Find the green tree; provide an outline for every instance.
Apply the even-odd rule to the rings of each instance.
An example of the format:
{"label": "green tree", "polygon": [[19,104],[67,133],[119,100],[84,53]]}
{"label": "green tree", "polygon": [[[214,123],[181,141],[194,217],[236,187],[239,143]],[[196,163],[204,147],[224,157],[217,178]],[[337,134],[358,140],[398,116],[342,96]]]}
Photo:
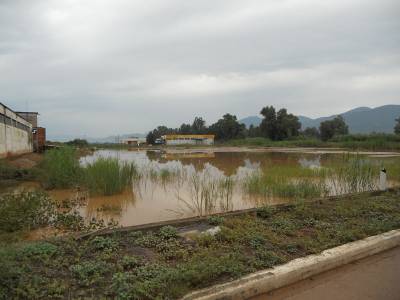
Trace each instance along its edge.
{"label": "green tree", "polygon": [[294,114],[288,114],[286,109],[282,109],[278,111],[276,119],[276,139],[281,140],[282,140],[296,136],[298,136],[300,131],[301,125],[301,124],[298,119],[298,117],[293,115]]}
{"label": "green tree", "polygon": [[179,131],[179,133],[182,134],[190,134],[192,132],[192,128],[190,124],[186,124],[184,123],[180,126]]}
{"label": "green tree", "polygon": [[330,139],[334,136],[337,135],[341,135],[348,134],[349,130],[347,125],[344,120],[342,116],[339,115],[333,119],[322,122],[319,129],[321,138],[324,142]]}
{"label": "green tree", "polygon": [[155,143],[155,140],[156,138],[153,132],[154,131],[151,131],[147,134],[146,139],[147,144],[151,144],[151,145]]}
{"label": "green tree", "polygon": [[195,134],[204,134],[207,130],[206,126],[205,125],[206,123],[204,119],[200,117],[195,117],[195,118],[192,124],[192,133]]}
{"label": "green tree", "polygon": [[275,108],[272,106],[267,106],[262,109],[260,113],[264,117],[260,125],[261,134],[265,137],[275,140],[277,135],[277,131],[276,124],[277,126],[276,113]]}
{"label": "green tree", "polygon": [[220,118],[217,122],[210,126],[209,131],[210,132],[216,135],[216,139],[221,140],[228,140],[242,137],[242,139],[245,135],[245,125],[240,123],[237,121],[237,117],[234,115],[229,114],[225,114],[221,120]]}
{"label": "green tree", "polygon": [[261,134],[260,127],[258,126],[254,126],[252,123],[249,127],[248,132],[247,130],[247,135],[250,137],[258,137],[262,136]]}
{"label": "green tree", "polygon": [[82,139],[76,139],[66,142],[67,145],[79,147],[85,147],[89,145],[87,141],[88,140]]}
{"label": "green tree", "polygon": [[260,125],[260,130],[262,135],[272,140],[281,140],[296,136],[298,136],[300,131],[301,125],[297,117],[292,114],[288,114],[285,108],[282,109],[277,112],[273,106],[267,106],[262,109],[261,113],[264,117]]}
{"label": "green tree", "polygon": [[146,139],[147,143],[150,144],[154,144],[155,140],[159,138],[164,135],[177,133],[177,129],[169,128],[165,126],[158,126],[158,127],[147,134]]}
{"label": "green tree", "polygon": [[319,130],[315,127],[307,127],[302,133],[305,137],[314,138],[319,138],[320,136]]}
{"label": "green tree", "polygon": [[398,135],[400,135],[400,115],[396,120],[397,123],[396,124],[394,128],[394,133]]}

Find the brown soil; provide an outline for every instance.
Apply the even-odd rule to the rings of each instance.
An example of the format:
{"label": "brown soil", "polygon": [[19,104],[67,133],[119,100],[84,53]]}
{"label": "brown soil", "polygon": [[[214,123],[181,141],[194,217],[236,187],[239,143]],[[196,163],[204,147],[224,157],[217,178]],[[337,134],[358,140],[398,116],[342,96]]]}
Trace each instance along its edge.
{"label": "brown soil", "polygon": [[8,161],[10,165],[19,169],[30,169],[34,167],[41,162],[43,158],[43,154],[35,153],[28,153],[17,157],[9,158]]}

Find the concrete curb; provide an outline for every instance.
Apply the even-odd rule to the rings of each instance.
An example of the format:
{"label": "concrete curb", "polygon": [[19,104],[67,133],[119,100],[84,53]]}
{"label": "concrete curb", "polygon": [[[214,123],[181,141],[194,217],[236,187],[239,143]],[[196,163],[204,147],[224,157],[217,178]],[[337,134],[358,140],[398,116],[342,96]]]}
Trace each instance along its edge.
{"label": "concrete curb", "polygon": [[326,250],[319,254],[293,260],[286,264],[254,273],[246,276],[234,281],[193,292],[183,297],[182,300],[234,300],[245,299],[272,291],[318,274],[366,257],[385,251],[400,245],[400,229],[398,229],[357,241]]}

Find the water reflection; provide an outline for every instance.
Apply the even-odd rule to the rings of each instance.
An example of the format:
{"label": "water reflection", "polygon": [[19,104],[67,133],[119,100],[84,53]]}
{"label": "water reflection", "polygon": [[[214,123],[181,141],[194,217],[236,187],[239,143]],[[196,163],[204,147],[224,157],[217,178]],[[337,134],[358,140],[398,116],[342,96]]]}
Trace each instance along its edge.
{"label": "water reflection", "polygon": [[[280,176],[286,180],[286,176],[290,177],[283,189],[285,193],[290,194],[293,183],[302,183],[305,191],[310,192],[306,183],[314,182],[321,182],[325,179],[313,178],[306,182],[294,177],[300,174],[299,170],[304,169],[317,172],[328,169],[340,159],[339,155],[325,154],[286,153],[274,152],[232,152],[188,151],[182,150],[171,152],[149,150],[145,151],[140,150],[128,151],[101,150],[80,159],[80,164],[85,165],[101,157],[112,157],[124,162],[134,163],[140,175],[134,182],[131,188],[119,195],[109,196],[90,196],[86,191],[72,190],[56,190],[50,192],[51,196],[59,200],[70,199],[84,199],[85,203],[80,209],[80,213],[88,219],[95,217],[106,221],[115,220],[124,226],[154,222],[182,217],[188,217],[226,211],[249,208],[262,205],[283,203],[291,200],[286,197],[280,197],[271,193],[249,193],[244,187],[244,182],[249,178],[270,172],[281,172]],[[332,192],[336,187],[329,183]],[[271,182],[272,186],[280,182]],[[287,175],[283,170],[290,171]]]}

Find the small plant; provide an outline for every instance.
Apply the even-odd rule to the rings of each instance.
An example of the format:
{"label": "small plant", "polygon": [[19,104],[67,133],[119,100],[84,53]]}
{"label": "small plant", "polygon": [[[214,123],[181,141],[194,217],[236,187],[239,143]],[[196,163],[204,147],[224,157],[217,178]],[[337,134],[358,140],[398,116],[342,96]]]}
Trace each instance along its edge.
{"label": "small plant", "polygon": [[260,235],[256,235],[252,237],[249,242],[250,246],[254,249],[257,249],[263,247],[266,243],[266,241],[264,237]]}
{"label": "small plant", "polygon": [[274,207],[270,206],[264,206],[259,208],[258,207],[256,214],[257,212],[257,216],[264,219],[268,218],[272,216],[276,210]]}
{"label": "small plant", "polygon": [[57,252],[58,247],[56,245],[46,242],[36,242],[38,243],[29,244],[25,246],[22,250],[22,254],[28,257],[49,257],[53,255]]}
{"label": "small plant", "polygon": [[113,275],[111,283],[111,289],[113,293],[117,296],[117,299],[131,299],[130,295],[132,291],[135,276],[133,273],[129,272],[118,272]]}
{"label": "small plant", "polygon": [[178,232],[176,228],[168,225],[163,227],[159,230],[159,234],[162,239],[172,239],[177,237],[178,236]]}
{"label": "small plant", "polygon": [[88,261],[80,264],[72,265],[70,268],[71,274],[72,272],[73,277],[77,279],[80,285],[87,286],[93,284],[101,279],[103,275],[107,272],[108,268],[106,263],[101,261]]}
{"label": "small plant", "polygon": [[132,231],[128,233],[128,238],[131,239],[135,239],[139,238],[143,236],[143,232],[139,230],[137,231]]}
{"label": "small plant", "polygon": [[258,248],[256,252],[256,257],[258,261],[258,267],[267,268],[269,268],[273,266],[282,263],[284,260],[282,258],[272,251],[263,249],[262,248]]}
{"label": "small plant", "polygon": [[118,244],[111,238],[107,237],[97,236],[95,238],[90,241],[90,243],[95,250],[115,250],[118,248]]}
{"label": "small plant", "polygon": [[131,269],[140,265],[140,262],[137,257],[133,256],[128,256],[126,255],[122,258],[121,263],[121,264],[125,270],[130,269]]}
{"label": "small plant", "polygon": [[152,248],[156,246],[160,241],[160,238],[151,232],[144,235],[142,235],[142,236],[135,239],[134,242],[135,245],[148,248]]}
{"label": "small plant", "polygon": [[211,225],[216,226],[221,225],[223,223],[224,219],[222,216],[214,215],[216,216],[211,216],[207,218],[207,222]]}

